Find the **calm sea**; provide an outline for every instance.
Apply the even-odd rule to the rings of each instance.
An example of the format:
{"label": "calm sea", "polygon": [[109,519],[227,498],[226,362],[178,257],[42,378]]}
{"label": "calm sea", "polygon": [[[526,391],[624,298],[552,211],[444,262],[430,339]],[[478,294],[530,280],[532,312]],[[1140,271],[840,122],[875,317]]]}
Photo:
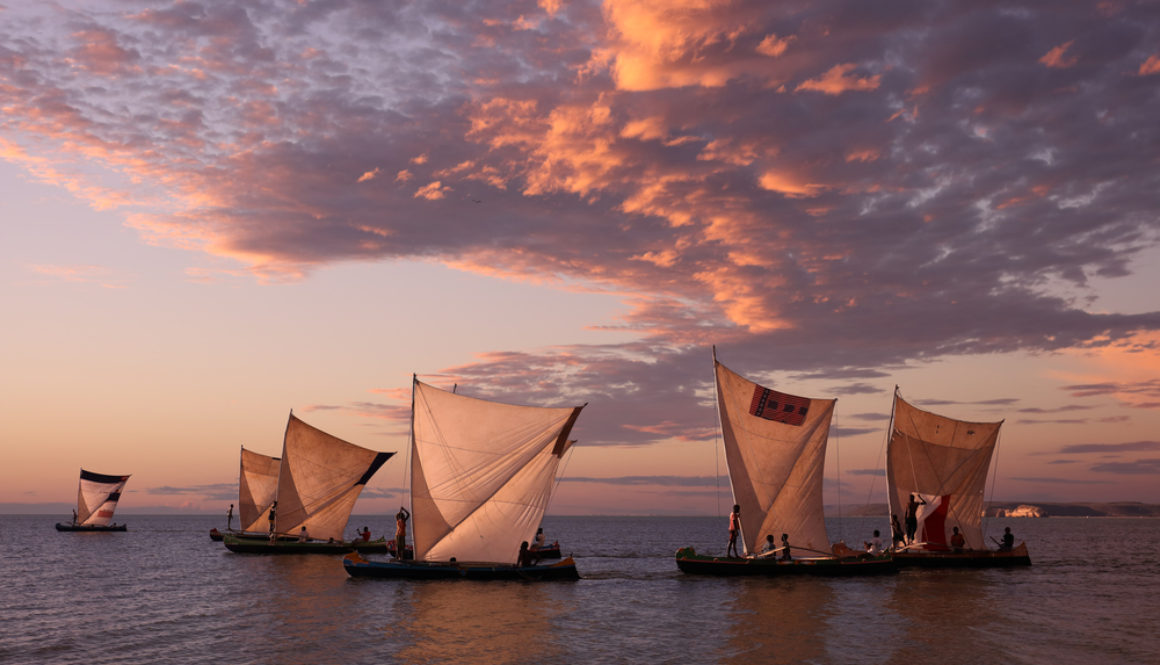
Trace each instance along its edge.
{"label": "calm sea", "polygon": [[[237,555],[208,539],[208,529],[225,521],[211,516],[126,516],[130,532],[114,534],[58,534],[48,516],[0,516],[0,663],[270,663],[284,664],[435,663],[650,663],[873,663],[1098,664],[1160,662],[1160,519],[1009,519],[988,523],[994,536],[1006,525],[1028,543],[1035,565],[1022,570],[904,571],[893,577],[866,579],[721,579],[684,576],[671,559],[679,546],[724,552],[725,518],[547,518],[545,533],[575,555],[583,580],[563,583],[351,580],[337,557]],[[854,545],[885,524],[873,518],[830,519],[832,535]],[[368,524],[377,537],[389,524],[385,517],[354,517],[349,529]]]}

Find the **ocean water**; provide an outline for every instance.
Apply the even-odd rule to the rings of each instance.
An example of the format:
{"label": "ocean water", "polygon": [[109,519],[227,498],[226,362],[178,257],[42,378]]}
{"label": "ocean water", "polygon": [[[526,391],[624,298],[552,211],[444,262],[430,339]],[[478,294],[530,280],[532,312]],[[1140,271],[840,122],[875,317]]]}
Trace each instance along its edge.
{"label": "ocean water", "polygon": [[[1034,566],[1007,570],[905,570],[894,576],[860,579],[728,579],[682,575],[672,561],[676,548],[691,544],[701,552],[725,551],[725,518],[548,517],[544,532],[574,556],[583,579],[574,583],[351,580],[337,556],[240,556],[209,540],[208,530],[224,521],[212,516],[125,516],[127,534],[56,533],[51,516],[0,516],[0,664],[203,663],[305,664],[414,663],[554,663],[560,665],[595,663],[810,663],[1071,664],[1160,663],[1160,519],[1065,518],[992,520],[987,526],[993,536],[1007,526],[1029,546]],[[875,527],[887,532],[883,519],[830,519],[831,536],[860,544]],[[353,517],[349,530],[367,524],[377,536],[390,526],[388,517]]]}

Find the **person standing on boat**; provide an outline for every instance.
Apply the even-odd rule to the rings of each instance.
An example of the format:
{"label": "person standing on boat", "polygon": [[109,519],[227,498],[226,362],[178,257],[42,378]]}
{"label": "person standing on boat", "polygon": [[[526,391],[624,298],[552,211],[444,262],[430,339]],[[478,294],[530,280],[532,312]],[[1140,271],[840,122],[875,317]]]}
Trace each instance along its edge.
{"label": "person standing on boat", "polygon": [[274,501],[271,505],[268,515],[269,529],[269,537],[272,543],[274,541],[275,537],[276,511],[277,501]]}
{"label": "person standing on boat", "polygon": [[791,550],[787,534],[783,533],[781,537],[782,550],[781,561],[791,561],[792,559]]}
{"label": "person standing on boat", "polygon": [[964,549],[966,544],[965,539],[958,527],[953,527],[953,532],[951,538],[950,543],[955,553],[961,553]]}
{"label": "person standing on boat", "polygon": [[730,515],[729,526],[729,539],[727,549],[727,556],[739,557],[737,549],[737,539],[740,529],[740,506],[735,504]]}
{"label": "person standing on boat", "polygon": [[917,511],[919,505],[926,505],[926,501],[914,493],[911,493],[906,510],[905,518],[906,526],[906,538],[908,544],[913,544],[915,533],[917,530]]}
{"label": "person standing on boat", "polygon": [[227,530],[232,530],[232,524],[233,512],[234,504],[230,503],[227,513]]}
{"label": "person standing on boat", "polygon": [[406,524],[411,514],[402,505],[396,516],[396,532],[395,536],[396,546],[396,557],[400,560],[404,558],[405,553],[406,533]]}
{"label": "person standing on boat", "polygon": [[77,513],[75,509],[73,509],[72,512],[72,525],[76,526],[77,522]]}
{"label": "person standing on boat", "polygon": [[308,537],[305,525],[303,526],[300,531],[298,538],[298,542],[303,543],[308,542]]}
{"label": "person standing on boat", "polygon": [[903,547],[906,543],[903,528],[899,522],[896,514],[892,514],[891,518],[892,540],[892,547],[899,549],[901,544]]}

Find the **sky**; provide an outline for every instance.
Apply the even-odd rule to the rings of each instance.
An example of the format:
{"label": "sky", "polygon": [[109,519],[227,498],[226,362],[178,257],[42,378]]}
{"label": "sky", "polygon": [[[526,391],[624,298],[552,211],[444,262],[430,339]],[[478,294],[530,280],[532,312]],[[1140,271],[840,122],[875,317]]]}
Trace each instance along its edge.
{"label": "sky", "polygon": [[738,1],[466,1],[0,2],[0,511],[56,510],[75,500],[79,469],[131,475],[121,510],[223,511],[237,497],[238,447],[277,456],[288,413],[368,449],[400,452],[370,481],[355,512],[390,512],[405,499],[411,376],[467,394],[525,404],[585,406],[549,512],[560,514],[720,514],[731,504],[713,402],[712,347],[731,369],[781,392],[838,400],[827,456],[825,501],[832,505],[885,502],[884,449],[894,389],[919,407],[971,421],[1004,421],[986,498],[998,501],[1160,501],[1160,6],[1147,2]]}

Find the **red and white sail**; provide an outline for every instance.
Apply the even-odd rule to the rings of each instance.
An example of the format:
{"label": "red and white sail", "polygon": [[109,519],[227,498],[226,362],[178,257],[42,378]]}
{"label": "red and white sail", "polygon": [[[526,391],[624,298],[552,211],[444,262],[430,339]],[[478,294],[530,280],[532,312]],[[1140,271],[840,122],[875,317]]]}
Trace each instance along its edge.
{"label": "red and white sail", "polygon": [[767,535],[773,535],[776,542],[784,532],[791,545],[827,553],[831,550],[825,528],[822,493],[824,460],[830,426],[836,400],[805,398],[778,392],[763,387],[733,372],[715,359],[717,394],[724,446],[735,503],[741,507],[741,535],[747,552],[754,552]]}
{"label": "red and white sail", "polygon": [[887,481],[890,512],[903,522],[911,493],[921,500],[917,510],[918,524],[915,539],[937,549],[947,545],[954,527],[958,527],[969,549],[986,549],[981,528],[986,478],[1002,422],[974,422],[959,420],[920,409],[906,402],[896,389],[891,434],[887,449]]}
{"label": "red and white sail", "polygon": [[108,526],[113,517],[116,506],[130,475],[111,475],[95,473],[81,469],[78,493],[77,524],[84,526]]}

